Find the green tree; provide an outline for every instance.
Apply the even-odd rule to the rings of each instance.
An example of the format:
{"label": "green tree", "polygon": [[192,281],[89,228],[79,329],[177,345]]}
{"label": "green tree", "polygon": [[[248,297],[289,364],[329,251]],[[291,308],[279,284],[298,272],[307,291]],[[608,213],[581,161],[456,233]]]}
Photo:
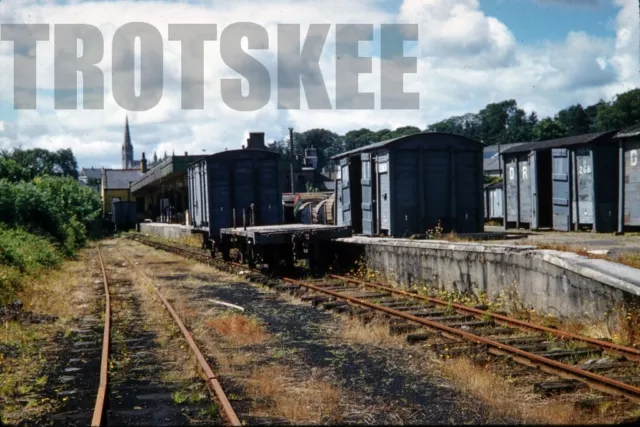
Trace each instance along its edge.
{"label": "green tree", "polygon": [[20,148],[15,148],[12,150],[2,150],[0,153],[0,178],[4,178],[14,182],[23,181],[27,181],[39,176],[67,176],[78,179],[78,166],[75,157],[70,149],[61,149],[54,152],[39,148],[25,150]]}
{"label": "green tree", "polygon": [[560,123],[552,118],[545,118],[538,123],[535,127],[533,131],[534,140],[540,141],[559,138],[567,136],[567,129]]}
{"label": "green tree", "polygon": [[583,108],[581,104],[577,104],[559,111],[556,117],[556,120],[565,127],[569,136],[589,133],[593,126],[591,119],[587,113]]}

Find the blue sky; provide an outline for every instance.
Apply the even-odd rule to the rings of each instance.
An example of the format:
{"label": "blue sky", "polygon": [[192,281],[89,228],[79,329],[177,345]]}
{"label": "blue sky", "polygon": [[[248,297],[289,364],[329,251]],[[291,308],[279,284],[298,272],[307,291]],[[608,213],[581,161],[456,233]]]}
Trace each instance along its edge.
{"label": "blue sky", "polygon": [[601,1],[579,0],[571,2],[564,1],[508,0],[480,0],[481,9],[488,15],[495,17],[507,25],[520,43],[531,44],[537,44],[543,41],[559,41],[565,38],[570,31],[583,31],[589,34],[600,37],[615,37],[614,21],[618,9],[609,1]]}

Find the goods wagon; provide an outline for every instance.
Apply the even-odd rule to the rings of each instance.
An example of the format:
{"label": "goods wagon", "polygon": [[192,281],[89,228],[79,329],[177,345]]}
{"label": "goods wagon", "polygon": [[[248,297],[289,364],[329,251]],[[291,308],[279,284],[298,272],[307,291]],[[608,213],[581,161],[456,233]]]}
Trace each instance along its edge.
{"label": "goods wagon", "polygon": [[123,231],[135,228],[137,220],[136,216],[137,212],[137,205],[135,201],[121,201],[116,199],[112,201],[112,218],[116,231]]}
{"label": "goods wagon", "polygon": [[484,231],[483,174],[483,150],[480,142],[455,134],[436,132],[422,132],[415,134],[375,143],[334,156],[340,163],[339,178],[336,183],[337,211],[337,223],[353,227],[356,234],[402,237],[422,233],[439,225],[447,232],[471,233]]}
{"label": "goods wagon", "polygon": [[618,192],[614,190],[617,186],[618,168],[617,147],[612,138],[615,131],[579,135],[519,145],[503,152],[505,168],[504,172],[506,212],[506,228],[523,227],[534,229],[552,228],[558,231],[567,231],[587,228],[593,231],[610,232],[616,229],[618,210]]}
{"label": "goods wagon", "polygon": [[195,162],[188,167],[188,184],[190,211],[190,224],[193,230],[205,233],[208,237],[204,240],[215,250],[220,246],[220,230],[227,227],[280,224],[283,216],[282,195],[278,178],[278,164],[279,154],[264,149],[244,148],[239,150],[230,150],[217,153]]}
{"label": "goods wagon", "polygon": [[622,233],[626,229],[631,228],[636,229],[640,228],[640,123],[621,131],[613,137],[618,141],[618,160],[620,167],[618,181],[619,207],[618,210],[618,232]]}
{"label": "goods wagon", "polygon": [[485,220],[496,220],[504,218],[503,207],[503,183],[501,182],[491,184],[487,184],[484,189],[485,193]]}

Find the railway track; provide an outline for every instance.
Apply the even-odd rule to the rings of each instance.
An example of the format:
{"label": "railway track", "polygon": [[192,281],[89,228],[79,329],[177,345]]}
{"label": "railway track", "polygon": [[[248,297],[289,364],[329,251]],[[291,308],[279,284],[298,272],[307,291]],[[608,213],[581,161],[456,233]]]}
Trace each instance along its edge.
{"label": "railway track", "polygon": [[[444,341],[430,347],[446,358],[481,350],[547,373],[554,378],[534,384],[540,393],[569,392],[587,387],[615,396],[621,396],[638,405],[640,400],[640,350],[531,323],[502,314],[491,312],[480,306],[472,307],[393,288],[379,283],[366,282],[347,277],[332,275],[320,279],[302,280],[281,277],[277,279],[267,277],[255,269],[247,276],[250,281],[260,282],[277,290],[293,293],[316,306],[342,311],[349,311],[370,317],[375,313],[388,319],[393,332],[406,334],[408,343],[418,343],[436,337]],[[148,245],[230,270],[248,270],[247,266],[212,259],[203,251],[166,244],[136,236],[135,240]]]}
{"label": "railway track", "polygon": [[[202,403],[189,403],[190,407],[175,405],[175,384],[165,384],[157,378],[164,365],[153,355],[154,334],[145,327],[138,297],[130,280],[114,279],[108,274],[102,246],[98,245],[98,256],[104,284],[105,296],[105,316],[100,371],[100,380],[91,423],[92,427],[127,424],[156,425],[164,424],[173,425],[190,423],[189,411],[203,410],[206,423],[220,422],[218,415],[206,413]],[[127,261],[123,265],[121,261],[115,266],[131,265],[152,287],[155,293],[171,315],[196,358],[207,385],[213,392],[225,425],[237,426],[242,425],[216,377],[182,321],[171,305],[153,284],[150,279],[131,259],[124,251],[115,246],[111,251]]]}

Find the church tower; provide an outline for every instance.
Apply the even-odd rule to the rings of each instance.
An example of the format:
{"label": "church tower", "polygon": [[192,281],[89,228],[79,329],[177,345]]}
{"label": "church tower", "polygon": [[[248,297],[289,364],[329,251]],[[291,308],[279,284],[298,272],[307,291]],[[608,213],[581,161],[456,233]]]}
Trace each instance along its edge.
{"label": "church tower", "polygon": [[129,169],[134,167],[133,151],[133,147],[131,141],[128,120],[128,115],[125,122],[125,128],[124,139],[122,147],[122,169]]}

